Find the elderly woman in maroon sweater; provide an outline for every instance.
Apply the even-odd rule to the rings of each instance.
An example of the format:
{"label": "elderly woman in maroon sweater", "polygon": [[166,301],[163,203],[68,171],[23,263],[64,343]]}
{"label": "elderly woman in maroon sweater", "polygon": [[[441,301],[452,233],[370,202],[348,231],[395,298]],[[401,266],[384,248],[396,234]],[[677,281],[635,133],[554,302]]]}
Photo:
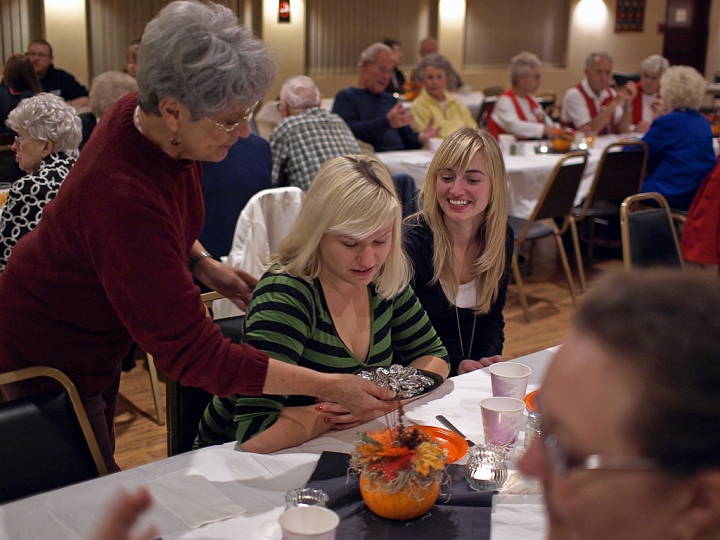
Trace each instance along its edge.
{"label": "elderly woman in maroon sweater", "polygon": [[[193,276],[245,307],[256,281],[248,275],[215,261],[196,240],[205,221],[201,187],[201,161],[221,161],[238,138],[249,136],[248,117],[274,79],[274,65],[267,47],[242,26],[226,7],[195,2],[173,2],[148,24],[140,47],[139,93],[126,96],[107,112],[53,202],[46,205],[42,221],[17,244],[0,279],[0,372],[36,365],[53,366],[68,374],[77,386],[110,469],[118,470],[113,458],[114,438],[113,420],[122,360],[134,341],[154,356],[158,368],[181,384],[201,387],[216,395],[306,394],[331,399],[357,412],[379,409],[391,393],[351,375],[328,375],[277,361],[249,346],[231,344],[206,315]],[[2,389],[11,397],[39,390],[37,385]]]}

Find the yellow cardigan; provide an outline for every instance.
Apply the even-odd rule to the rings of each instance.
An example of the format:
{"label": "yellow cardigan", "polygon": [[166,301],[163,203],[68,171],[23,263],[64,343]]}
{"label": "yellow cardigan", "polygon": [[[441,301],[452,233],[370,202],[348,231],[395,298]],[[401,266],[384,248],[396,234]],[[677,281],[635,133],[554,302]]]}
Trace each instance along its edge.
{"label": "yellow cardigan", "polygon": [[451,133],[460,128],[465,127],[477,128],[477,124],[467,106],[447,91],[444,91],[445,101],[444,107],[423,88],[418,96],[412,103],[411,111],[414,117],[412,127],[417,132],[422,132],[428,125],[432,117],[434,127],[441,127],[438,137],[447,138]]}

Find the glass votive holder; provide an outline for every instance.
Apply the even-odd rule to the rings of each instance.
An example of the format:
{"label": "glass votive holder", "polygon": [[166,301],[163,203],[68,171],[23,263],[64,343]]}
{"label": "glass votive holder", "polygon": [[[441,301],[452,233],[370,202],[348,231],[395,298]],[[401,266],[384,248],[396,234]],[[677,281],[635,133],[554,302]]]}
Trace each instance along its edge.
{"label": "glass votive holder", "polygon": [[467,461],[465,475],[467,482],[472,489],[477,491],[484,490],[496,490],[501,488],[507,479],[508,472],[505,460],[507,452],[504,448],[495,446],[491,444],[485,444],[470,448]]}
{"label": "glass votive holder", "polygon": [[285,496],[286,508],[287,509],[294,507],[311,506],[320,506],[325,507],[329,499],[328,495],[323,491],[319,489],[309,488],[300,488],[287,492]]}

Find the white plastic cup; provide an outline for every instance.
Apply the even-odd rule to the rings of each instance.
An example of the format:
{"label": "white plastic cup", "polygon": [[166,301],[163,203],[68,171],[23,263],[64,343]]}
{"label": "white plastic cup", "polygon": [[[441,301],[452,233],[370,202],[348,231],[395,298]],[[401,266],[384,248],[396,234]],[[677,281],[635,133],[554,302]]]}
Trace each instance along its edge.
{"label": "white plastic cup", "polygon": [[435,154],[440,146],[444,140],[444,139],[437,137],[433,137],[428,140],[428,145],[429,149],[432,154]]}
{"label": "white plastic cup", "polygon": [[278,519],[282,532],[282,536],[283,540],[334,540],[340,519],[337,513],[324,507],[318,506],[301,506],[288,509]]}
{"label": "white plastic cup", "polygon": [[522,400],[508,397],[493,397],[482,399],[480,403],[485,441],[496,446],[501,446],[509,450],[516,444],[523,416],[525,405]]}
{"label": "white plastic cup", "polygon": [[522,400],[525,396],[531,369],[525,365],[513,362],[500,362],[491,365],[489,369],[491,376],[492,391],[494,397],[510,397]]}
{"label": "white plastic cup", "polygon": [[498,137],[499,145],[503,153],[508,154],[510,153],[511,147],[516,141],[516,137],[511,134],[499,134]]}

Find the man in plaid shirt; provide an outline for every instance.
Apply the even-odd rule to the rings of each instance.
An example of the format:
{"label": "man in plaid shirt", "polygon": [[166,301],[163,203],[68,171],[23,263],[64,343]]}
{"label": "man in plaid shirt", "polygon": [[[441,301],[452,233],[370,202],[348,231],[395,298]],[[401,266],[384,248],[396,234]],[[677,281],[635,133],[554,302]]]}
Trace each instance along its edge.
{"label": "man in plaid shirt", "polygon": [[340,116],[320,108],[320,92],[311,78],[304,76],[295,76],[285,82],[280,93],[279,109],[283,118],[277,125],[271,134],[269,140],[272,153],[272,182],[274,186],[296,186],[306,191],[309,187],[318,170],[326,160],[342,155],[362,153],[352,132]]}

